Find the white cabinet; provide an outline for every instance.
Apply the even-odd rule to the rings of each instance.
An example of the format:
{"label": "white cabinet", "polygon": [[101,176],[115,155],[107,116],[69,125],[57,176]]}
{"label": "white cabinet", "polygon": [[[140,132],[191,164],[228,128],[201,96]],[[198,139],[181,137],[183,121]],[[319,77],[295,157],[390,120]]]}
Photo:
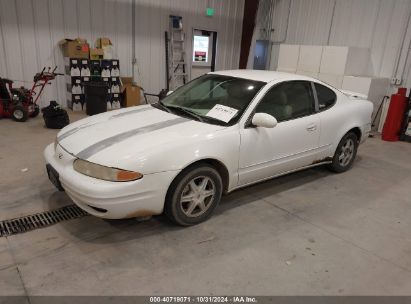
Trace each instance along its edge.
{"label": "white cabinet", "polygon": [[340,89],[342,88],[343,78],[345,76],[341,75],[338,75],[322,73],[319,73],[318,79],[336,88]]}
{"label": "white cabinet", "polygon": [[323,48],[322,46],[306,45],[301,45],[299,55],[297,67],[297,71],[301,71],[305,72],[316,73],[318,74],[320,70],[320,66]]}
{"label": "white cabinet", "polygon": [[300,45],[294,45],[282,44],[280,45],[278,61],[277,70],[282,72],[295,73],[297,70],[298,61],[300,50]]}
{"label": "white cabinet", "polygon": [[324,74],[341,75],[356,75],[354,76],[368,75],[370,72],[369,66],[370,64],[370,53],[369,49],[365,48],[352,47],[338,46],[324,46],[321,59],[320,69],[320,73]]}
{"label": "white cabinet", "polygon": [[319,79],[319,73],[317,72],[312,72],[297,70],[296,74],[310,77],[314,78]]}
{"label": "white cabinet", "polygon": [[368,100],[372,101],[374,105],[374,115],[379,107],[383,97],[388,93],[390,82],[388,78],[369,77],[363,76],[344,76],[342,85],[342,89],[345,90],[360,93],[366,95]]}

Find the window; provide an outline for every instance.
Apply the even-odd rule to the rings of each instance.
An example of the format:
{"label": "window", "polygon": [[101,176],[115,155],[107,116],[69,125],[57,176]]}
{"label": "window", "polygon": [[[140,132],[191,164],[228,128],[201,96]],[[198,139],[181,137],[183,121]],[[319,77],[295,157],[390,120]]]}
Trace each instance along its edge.
{"label": "window", "polygon": [[193,50],[193,62],[208,62],[209,42],[209,37],[207,36],[202,36],[194,35]]}
{"label": "window", "polygon": [[335,103],[337,98],[336,95],[333,90],[322,85],[317,83],[314,83],[318,99],[319,107],[319,111],[323,111],[328,109],[332,107]]}
{"label": "window", "polygon": [[188,97],[193,100],[204,99],[220,98],[225,96],[226,94],[227,96],[226,88],[221,85],[221,81],[218,79],[209,79],[209,81],[200,82],[197,87],[193,90],[188,91],[185,97]]}
{"label": "window", "polygon": [[310,82],[304,81],[290,81],[288,82],[281,83],[268,91],[259,104],[256,109],[256,113],[260,112],[269,114],[275,117],[279,122],[309,115],[314,112],[314,101]]}
{"label": "window", "polygon": [[227,121],[221,120],[221,124],[226,125],[231,125],[237,122],[240,117],[254,97],[265,84],[265,82],[255,81],[239,78],[213,74],[208,74],[194,80],[179,88],[173,93],[162,100],[163,105],[167,107],[171,110],[178,108],[190,111],[203,118],[203,120],[208,122],[214,116],[209,116],[209,112],[216,106],[223,106],[231,108],[235,114]]}

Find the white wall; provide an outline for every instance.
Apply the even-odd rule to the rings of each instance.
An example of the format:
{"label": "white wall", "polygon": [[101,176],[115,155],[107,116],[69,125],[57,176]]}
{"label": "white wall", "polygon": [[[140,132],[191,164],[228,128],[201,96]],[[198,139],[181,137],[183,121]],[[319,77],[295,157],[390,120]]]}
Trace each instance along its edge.
{"label": "white wall", "polygon": [[[409,19],[411,11],[411,0],[260,0],[272,2],[272,31],[271,41],[293,44],[336,45],[341,46],[354,46],[370,48],[372,57],[371,68],[373,75],[390,78],[393,76],[406,78],[409,70],[410,60],[404,61],[409,50],[409,44],[411,40],[411,28],[409,24]],[[398,71],[395,73],[397,60],[400,62]],[[404,79],[404,84],[411,84],[411,80]],[[276,47],[271,58],[276,58]],[[408,28],[409,33],[405,35]],[[288,18],[289,8],[290,13]]]}
{"label": "white wall", "polygon": [[[121,76],[131,76],[133,71],[132,58],[132,0],[0,0],[0,76],[25,82],[16,83],[31,86],[32,76],[44,66],[59,65],[59,71],[63,71],[63,58],[58,43],[62,38],[85,37],[92,46],[98,37],[109,37],[112,41],[120,63]],[[137,82],[149,92],[158,93],[165,85],[164,31],[168,29],[168,15],[173,14],[183,16],[184,31],[190,36],[193,27],[204,29],[214,30],[218,32],[216,69],[238,68],[244,0],[136,0],[135,8],[136,22],[136,55],[137,63],[134,67]],[[46,90],[41,104],[46,105],[48,100],[55,99],[65,104],[65,80],[61,78]],[[214,17],[205,17],[206,6],[217,9]],[[191,54],[191,40],[188,38],[187,53]]]}

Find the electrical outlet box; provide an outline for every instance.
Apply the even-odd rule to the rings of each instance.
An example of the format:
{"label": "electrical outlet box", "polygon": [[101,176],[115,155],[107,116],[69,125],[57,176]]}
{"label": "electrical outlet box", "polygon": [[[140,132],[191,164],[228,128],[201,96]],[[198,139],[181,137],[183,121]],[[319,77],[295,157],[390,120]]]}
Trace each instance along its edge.
{"label": "electrical outlet box", "polygon": [[401,79],[396,79],[395,85],[401,85],[402,81]]}

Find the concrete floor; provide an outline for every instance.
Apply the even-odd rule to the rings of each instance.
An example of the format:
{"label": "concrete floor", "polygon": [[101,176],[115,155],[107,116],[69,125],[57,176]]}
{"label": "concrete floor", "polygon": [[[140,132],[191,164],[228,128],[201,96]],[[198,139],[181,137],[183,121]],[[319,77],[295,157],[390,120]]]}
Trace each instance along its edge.
{"label": "concrete floor", "polygon": [[[235,192],[224,198],[214,217],[199,226],[186,228],[176,227],[160,216],[146,222],[139,222],[135,220],[105,221],[91,216],[58,224],[47,228],[0,239],[0,295],[151,295],[155,294],[182,295],[236,294],[263,295],[411,295],[411,143],[387,143],[375,138],[361,146],[357,160],[352,170],[340,175],[331,173],[324,168],[315,168],[276,179]],[[42,154],[43,148],[54,139],[56,131],[45,129],[41,117],[22,123],[17,123],[10,120],[0,120],[0,194],[0,219],[7,219],[55,208],[72,203],[65,194],[56,191],[48,180],[45,172]]]}

